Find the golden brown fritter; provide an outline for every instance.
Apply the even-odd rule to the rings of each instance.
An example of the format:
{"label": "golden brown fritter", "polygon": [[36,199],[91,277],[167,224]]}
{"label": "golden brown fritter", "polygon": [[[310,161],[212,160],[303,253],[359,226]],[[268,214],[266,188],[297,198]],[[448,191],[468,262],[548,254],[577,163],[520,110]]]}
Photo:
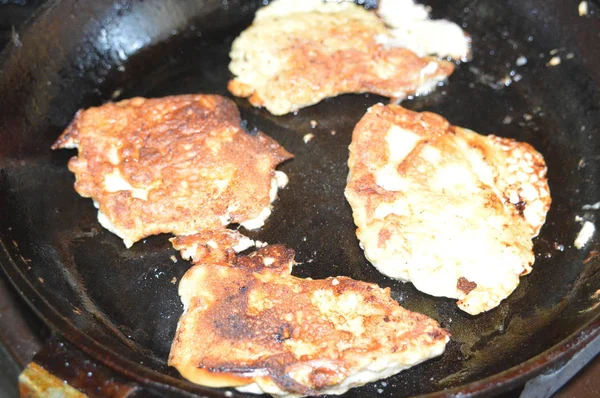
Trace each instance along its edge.
{"label": "golden brown fritter", "polygon": [[409,95],[426,93],[448,77],[455,69],[452,63],[429,57],[420,57],[408,49],[387,45],[395,41],[385,25],[376,14],[350,2],[328,2],[300,0],[290,1],[278,0],[259,10],[253,24],[234,41],[230,55],[232,60],[228,68],[236,77],[229,82],[228,88],[236,96],[249,98],[250,103],[258,107],[264,107],[274,115],[282,115],[316,103],[326,98],[345,93],[373,93],[400,99]]}
{"label": "golden brown fritter", "polygon": [[346,196],[352,207],[358,237],[370,262],[384,274],[405,281],[411,281],[420,290],[432,295],[457,298],[459,307],[470,314],[477,314],[495,307],[517,287],[520,276],[531,272],[534,259],[532,238],[536,236],[545,220],[551,201],[543,156],[528,144],[494,136],[482,136],[472,131],[451,125],[441,116],[429,112],[416,113],[395,105],[384,106],[380,104],[371,107],[355,128],[350,148],[349,173]]}
{"label": "golden brown fritter", "polygon": [[179,322],[169,361],[184,377],[195,383],[216,387],[232,386],[247,392],[297,396],[327,393],[340,394],[349,389],[396,373],[442,353],[448,340],[448,333],[431,318],[402,309],[390,296],[389,288],[382,289],[375,285],[342,277],[321,280],[301,279],[290,275],[295,252],[280,245],[274,245],[228,262],[195,265],[181,279],[179,291],[185,310]]}
{"label": "golden brown fritter", "polygon": [[155,99],[135,98],[79,111],[71,124],[51,148],[78,148],[78,155],[69,161],[69,169],[76,175],[75,190],[84,197],[91,197],[99,209],[98,218],[102,225],[122,238],[127,246],[149,235],[164,233],[183,235],[205,230],[220,229],[230,223],[239,223],[250,228],[259,227],[270,212],[270,203],[275,199],[278,186],[284,185],[287,180],[284,174],[274,170],[277,165],[292,156],[274,140],[262,133],[252,136],[240,127],[240,114],[231,100],[215,95],[182,95]]}

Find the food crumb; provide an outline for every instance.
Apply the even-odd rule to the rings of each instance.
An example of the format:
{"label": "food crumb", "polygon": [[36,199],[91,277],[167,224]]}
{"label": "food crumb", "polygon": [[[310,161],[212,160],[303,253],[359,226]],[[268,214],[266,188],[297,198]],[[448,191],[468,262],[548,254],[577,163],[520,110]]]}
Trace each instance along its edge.
{"label": "food crumb", "polygon": [[505,116],[502,122],[504,124],[510,124],[512,122],[513,118],[511,116],[507,115],[508,116]]}
{"label": "food crumb", "polygon": [[524,120],[529,121],[533,119],[533,116],[529,114],[526,113],[524,114],[523,115]]}
{"label": "food crumb", "polygon": [[593,204],[586,204],[582,206],[582,210],[600,210],[600,201]]}
{"label": "food crumb", "polygon": [[313,129],[317,127],[318,123],[316,120],[311,120],[310,123],[311,128],[313,128]]}
{"label": "food crumb", "polygon": [[111,95],[111,99],[115,99],[121,95],[122,93],[122,89],[119,88],[115,90]]}
{"label": "food crumb", "polygon": [[37,279],[42,283],[44,283],[44,279],[40,277]]}
{"label": "food crumb", "polygon": [[257,240],[255,242],[255,247],[257,248],[261,248],[266,246],[269,244],[266,242],[264,242]]}
{"label": "food crumb", "polygon": [[560,64],[561,63],[561,59],[559,56],[555,56],[551,58],[546,65],[547,66],[556,66]]}
{"label": "food crumb", "polygon": [[303,140],[305,144],[309,142],[314,138],[314,134],[310,133],[309,133],[305,135],[304,134]]}
{"label": "food crumb", "polygon": [[586,16],[588,13],[588,5],[587,1],[581,1],[578,6],[578,10],[579,16]]}
{"label": "food crumb", "polygon": [[175,284],[177,282],[177,278],[175,277],[173,277],[171,281],[172,284]]}
{"label": "food crumb", "polygon": [[177,263],[177,259],[173,254],[172,256],[171,254],[170,259],[173,263]]}
{"label": "food crumb", "polygon": [[516,63],[517,66],[522,66],[526,64],[527,64],[528,61],[526,57],[522,55],[517,58]]}
{"label": "food crumb", "polygon": [[22,43],[20,39],[19,35],[16,31],[15,26],[12,26],[11,31],[11,40],[14,46],[17,47],[22,47]]}
{"label": "food crumb", "polygon": [[595,230],[595,225],[589,221],[585,221],[583,225],[581,230],[577,236],[574,242],[574,246],[578,249],[583,248],[590,240],[594,234]]}
{"label": "food crumb", "polygon": [[336,130],[331,130],[330,134],[333,136],[336,135]]}
{"label": "food crumb", "polygon": [[575,53],[570,52],[572,53],[568,53],[566,56],[566,60],[567,58],[568,60],[573,59],[575,55],[573,54]]}

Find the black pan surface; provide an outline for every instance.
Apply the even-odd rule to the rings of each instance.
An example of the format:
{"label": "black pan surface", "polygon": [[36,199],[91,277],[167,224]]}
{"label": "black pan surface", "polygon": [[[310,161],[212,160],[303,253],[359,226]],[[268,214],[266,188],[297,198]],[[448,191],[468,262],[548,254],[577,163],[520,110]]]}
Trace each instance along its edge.
{"label": "black pan surface", "polygon": [[[283,243],[297,251],[295,276],[319,278],[341,274],[387,287],[403,306],[435,318],[453,334],[445,355],[387,379],[349,392],[352,397],[496,392],[519,383],[578,351],[584,343],[600,334],[600,242],[597,235],[581,251],[572,245],[583,220],[596,222],[599,210],[583,206],[600,201],[600,26],[597,3],[590,2],[590,16],[577,15],[578,1],[429,1],[436,16],[460,22],[473,38],[473,61],[459,65],[449,82],[431,95],[403,102],[410,110],[439,112],[453,123],[486,134],[494,134],[529,142],[545,156],[553,202],[547,222],[535,242],[536,261],[532,275],[522,278],[519,288],[497,308],[474,318],[458,310],[453,300],[427,296],[411,286],[382,276],[366,261],[355,237],[351,211],[343,195],[347,171],[348,146],[353,127],[369,106],[386,100],[375,95],[343,95],[287,116],[276,117],[235,98],[249,129],[260,128],[297,156],[280,167],[290,178],[265,226],[249,236],[272,243]],[[177,295],[177,282],[190,266],[171,249],[166,235],[151,237],[126,250],[119,238],[100,227],[91,200],[79,197],[73,189],[74,178],[65,165],[75,151],[52,152],[49,148],[78,109],[139,95],[150,97],[188,93],[216,93],[227,95],[229,48],[236,35],[248,25],[261,1],[218,0],[170,1],[93,1],[50,1],[3,55],[0,77],[0,261],[4,272],[42,318],[78,347],[138,381],[162,388],[221,397],[224,391],[191,385],[165,364],[182,306]],[[554,55],[562,60],[558,66],[546,65]],[[311,132],[315,138],[306,144],[302,137]],[[311,120],[319,122],[313,130]]]}

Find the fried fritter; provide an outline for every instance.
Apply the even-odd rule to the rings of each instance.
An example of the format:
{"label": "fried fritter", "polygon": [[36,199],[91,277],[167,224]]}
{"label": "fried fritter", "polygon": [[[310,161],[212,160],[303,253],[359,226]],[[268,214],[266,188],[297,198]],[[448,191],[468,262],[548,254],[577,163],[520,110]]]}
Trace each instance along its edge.
{"label": "fried fritter", "polygon": [[350,388],[392,375],[442,353],[450,335],[431,318],[402,309],[390,296],[390,291],[372,284],[341,277],[320,280],[302,279],[290,276],[295,252],[280,245],[273,245],[228,262],[195,265],[181,279],[179,290],[184,309],[171,350],[169,361],[186,379],[199,384],[215,387],[231,386],[246,392],[294,396],[321,394],[341,394]]}
{"label": "fried fritter", "polygon": [[551,199],[546,177],[546,166],[542,155],[528,144],[494,136],[482,136],[472,131],[451,125],[441,116],[429,112],[416,113],[395,105],[384,106],[380,104],[371,107],[355,128],[350,146],[349,173],[346,196],[352,208],[358,236],[368,260],[384,274],[403,281],[411,281],[417,289],[432,295],[459,299],[458,307],[471,314],[477,314],[495,307],[517,287],[520,276],[531,272],[534,259],[532,238],[537,236],[549,210]]}
{"label": "fried fritter", "polygon": [[276,0],[258,11],[253,24],[234,41],[230,55],[232,61],[228,67],[235,76],[229,83],[228,88],[235,96],[248,97],[252,105],[265,108],[274,115],[282,115],[316,103],[326,98],[345,93],[373,93],[398,99],[415,94],[423,94],[434,89],[438,83],[445,80],[454,70],[454,64],[431,57],[419,57],[412,51],[395,45],[399,42],[375,13],[351,2],[324,2],[320,0]]}
{"label": "fried fritter", "polygon": [[82,197],[91,197],[98,208],[98,220],[106,228],[122,238],[127,247],[146,236],[162,233],[185,235],[201,231],[223,229],[228,223],[238,223],[250,229],[260,227],[270,213],[270,203],[276,198],[277,188],[285,185],[287,178],[284,173],[274,170],[277,165],[292,156],[274,140],[260,132],[255,136],[247,133],[240,125],[241,119],[235,104],[231,100],[215,95],[182,95],[155,99],[135,98],[79,111],[70,125],[51,148],[78,148],[78,155],[69,161],[68,167],[76,176],[75,189]]}

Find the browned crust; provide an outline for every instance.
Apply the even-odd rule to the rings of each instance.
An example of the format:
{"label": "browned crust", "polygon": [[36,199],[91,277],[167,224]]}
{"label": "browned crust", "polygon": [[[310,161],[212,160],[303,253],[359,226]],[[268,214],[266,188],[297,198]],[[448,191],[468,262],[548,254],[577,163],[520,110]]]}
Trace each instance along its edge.
{"label": "browned crust", "polygon": [[[53,145],[53,149],[78,146],[79,154],[69,161],[69,169],[76,174],[75,189],[81,196],[94,198],[99,204],[100,209],[124,238],[134,241],[153,234],[164,233],[186,234],[209,229],[222,228],[224,219],[237,223],[257,217],[270,203],[269,194],[275,166],[293,156],[274,140],[260,132],[254,137],[240,127],[241,119],[236,106],[230,99],[216,95],[182,95],[153,99],[135,98],[79,111],[71,124]],[[129,189],[108,192],[105,186],[105,178],[117,172],[126,183],[143,193],[136,195]]]}
{"label": "browned crust", "polygon": [[457,282],[457,288],[467,294],[469,293],[477,287],[476,283],[472,282],[467,279],[463,277],[460,277]]}
{"label": "browned crust", "polygon": [[[196,383],[212,386],[239,386],[263,379],[290,393],[313,395],[325,388],[337,385],[347,377],[366,356],[396,355],[421,349],[425,358],[431,347],[445,344],[449,334],[430,318],[404,309],[391,298],[389,288],[382,289],[375,285],[342,277],[314,280],[295,278],[289,274],[294,252],[281,245],[272,245],[239,259],[233,264],[202,264],[192,267],[183,278],[180,285],[180,294],[187,309],[180,321],[169,359],[169,365],[177,368],[184,377]],[[347,295],[360,298],[361,304],[352,309],[332,303],[331,313],[315,305],[315,294],[325,294],[332,300],[340,300]],[[292,377],[294,370],[304,366],[312,367],[308,379],[302,383]],[[365,332],[352,332],[346,319],[361,316]]]}
{"label": "browned crust", "polygon": [[[546,175],[547,169],[542,155],[533,148],[530,144],[493,135],[474,137],[463,131],[468,131],[456,126],[451,126],[447,120],[441,116],[430,112],[412,112],[398,105],[386,105],[378,104],[369,109],[367,116],[362,118],[355,127],[353,140],[350,146],[351,153],[358,154],[350,157],[349,166],[353,172],[347,186],[347,195],[358,195],[367,201],[367,212],[372,215],[381,202],[392,198],[395,194],[386,190],[375,183],[372,171],[381,168],[389,162],[389,155],[384,133],[395,125],[413,132],[421,138],[414,151],[398,167],[398,173],[412,175],[420,174],[427,179],[427,171],[417,171],[410,157],[418,155],[420,147],[447,135],[458,135],[469,142],[470,147],[482,153],[482,157],[492,162],[498,159],[497,150],[501,150],[507,158],[517,151],[521,154],[527,154],[532,157],[528,162],[532,169],[531,175],[537,177],[535,184],[537,190],[549,191]],[[523,199],[511,205],[515,214],[522,217],[527,204]],[[549,210],[551,203],[550,194],[542,197],[544,214]],[[531,225],[533,237],[537,235],[543,223]],[[510,186],[502,184],[501,189],[510,190]],[[509,197],[504,196],[504,204],[510,203]],[[501,206],[501,203],[490,203],[490,206]],[[517,181],[514,186],[523,185],[522,181]]]}
{"label": "browned crust", "polygon": [[[439,282],[433,278],[429,286],[423,272],[418,277],[418,258],[426,256],[441,267],[451,266],[457,268],[443,270],[456,276],[443,285],[445,295],[460,299],[457,304],[472,315],[496,307],[518,285],[518,277],[531,272],[534,258],[532,239],[539,233],[552,202],[546,176],[547,171],[543,156],[529,144],[492,135],[484,136],[463,128],[452,126],[441,116],[426,112],[413,112],[397,105],[378,105],[370,108],[356,126],[350,146],[349,175],[345,194],[352,207],[358,236],[370,261],[385,274],[404,280],[418,280],[419,288],[435,296]],[[468,271],[468,267],[486,267],[483,253],[480,264],[472,253],[461,258],[460,252],[449,254],[436,249],[436,240],[441,233],[437,226],[448,223],[462,231],[468,231],[475,225],[482,234],[482,240],[494,250],[495,254],[510,261],[511,266],[494,265],[503,279],[495,283]],[[404,131],[399,147],[406,144],[408,153],[401,152],[402,159],[393,159],[387,139],[392,128]],[[458,178],[455,189],[450,176],[440,173],[450,173],[454,167],[464,171],[464,176],[454,171]],[[377,178],[405,185],[387,189],[379,185]],[[455,210],[471,215],[444,219],[443,215]],[[437,273],[434,264],[426,272]],[[455,237],[444,235],[442,243]],[[436,225],[435,216],[443,219]],[[444,179],[449,179],[449,185],[444,184]]]}
{"label": "browned crust", "polygon": [[[441,116],[430,112],[412,112],[398,105],[386,105],[378,104],[371,107],[355,127],[350,148],[349,167],[352,173],[346,188],[346,195],[350,197],[355,196],[367,201],[367,214],[372,216],[377,208],[382,202],[391,201],[396,194],[383,188],[376,184],[374,176],[374,171],[382,168],[389,163],[389,155],[385,132],[395,125],[411,131],[424,139],[416,145],[415,153],[420,146],[427,143],[427,139],[435,139],[445,135],[450,127],[449,122]],[[416,173],[410,170],[410,158],[408,158],[398,166],[398,173]]]}
{"label": "browned crust", "polygon": [[[444,81],[456,69],[453,63],[430,57],[419,57],[407,48],[391,47],[378,43],[376,37],[387,32],[383,24],[351,17],[342,12],[327,14],[314,13],[314,20],[301,13],[300,18],[306,18],[304,30],[288,30],[285,18],[299,18],[297,14],[269,19],[269,30],[262,31],[261,25],[268,22],[260,19],[241,35],[260,37],[259,42],[247,40],[245,45],[250,47],[251,43],[273,53],[283,65],[276,75],[268,76],[266,84],[260,87],[244,81],[244,76],[236,77],[229,82],[228,89],[233,95],[249,99],[250,103],[258,108],[264,106],[272,113],[278,115],[287,113],[316,103],[327,97],[331,97],[346,93],[373,93],[392,98],[413,95],[429,81]],[[438,67],[432,71],[425,69],[432,62]],[[261,59],[251,59],[256,65],[260,65]],[[241,45],[234,44],[234,49],[240,50]]]}

